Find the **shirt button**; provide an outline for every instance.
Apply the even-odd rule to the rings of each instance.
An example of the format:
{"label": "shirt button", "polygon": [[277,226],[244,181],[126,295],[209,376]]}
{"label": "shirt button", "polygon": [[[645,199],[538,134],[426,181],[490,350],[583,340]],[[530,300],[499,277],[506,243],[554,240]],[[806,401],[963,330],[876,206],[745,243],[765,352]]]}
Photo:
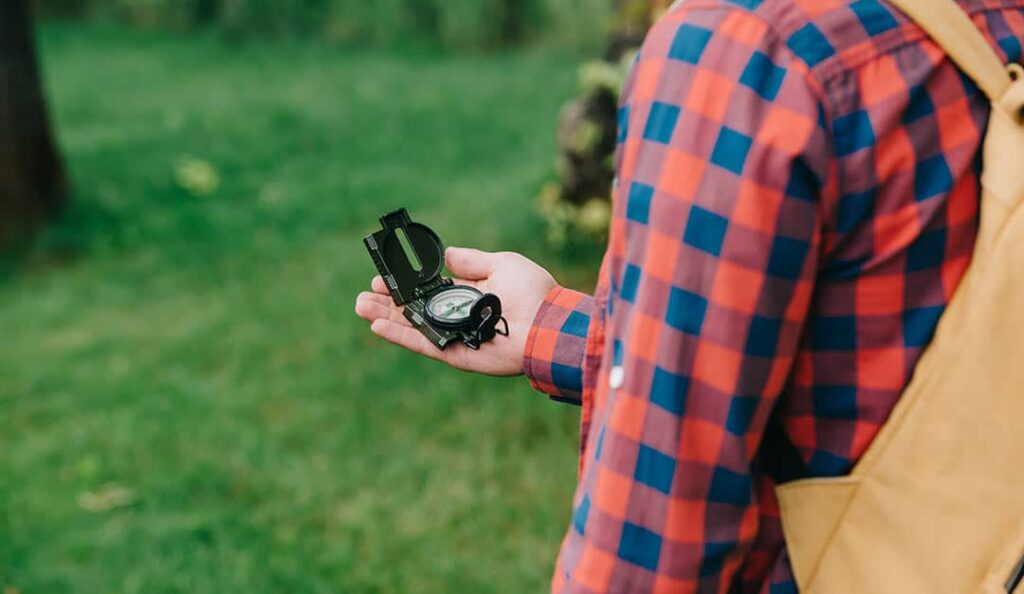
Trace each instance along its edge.
{"label": "shirt button", "polygon": [[625,371],[623,367],[619,366],[614,366],[610,373],[609,380],[610,388],[614,390],[621,388],[624,383],[625,375]]}

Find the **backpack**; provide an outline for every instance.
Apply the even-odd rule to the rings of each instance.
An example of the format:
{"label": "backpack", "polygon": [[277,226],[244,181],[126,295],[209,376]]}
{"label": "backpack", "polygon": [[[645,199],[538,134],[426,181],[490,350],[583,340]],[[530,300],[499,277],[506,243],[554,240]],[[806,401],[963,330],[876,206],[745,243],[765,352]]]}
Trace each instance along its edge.
{"label": "backpack", "polygon": [[888,0],[919,24],[992,101],[992,115],[983,150],[981,224],[973,261],[938,326],[937,332],[894,412],[851,475],[843,478],[801,480],[778,487],[778,495],[789,554],[800,591],[808,594],[1024,594],[1024,205],[1024,66],[1005,65],[955,0]]}

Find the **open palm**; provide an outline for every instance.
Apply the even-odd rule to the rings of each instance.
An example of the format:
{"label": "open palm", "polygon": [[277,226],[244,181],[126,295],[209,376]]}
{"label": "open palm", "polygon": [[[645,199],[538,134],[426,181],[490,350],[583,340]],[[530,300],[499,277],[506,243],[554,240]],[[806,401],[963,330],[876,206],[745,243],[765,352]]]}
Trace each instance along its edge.
{"label": "open palm", "polygon": [[530,327],[545,297],[557,283],[544,268],[519,254],[509,252],[491,253],[465,248],[449,248],[445,255],[447,268],[456,276],[455,283],[470,286],[483,292],[496,294],[502,301],[503,313],[509,324],[510,336],[498,336],[475,351],[460,344],[452,345],[442,352],[409,323],[402,313],[402,309],[394,304],[381,277],[375,277],[371,284],[372,292],[361,293],[357,299],[355,309],[357,314],[371,323],[372,332],[389,341],[417,353],[442,361],[458,369],[496,376],[512,376],[523,374],[523,355]]}

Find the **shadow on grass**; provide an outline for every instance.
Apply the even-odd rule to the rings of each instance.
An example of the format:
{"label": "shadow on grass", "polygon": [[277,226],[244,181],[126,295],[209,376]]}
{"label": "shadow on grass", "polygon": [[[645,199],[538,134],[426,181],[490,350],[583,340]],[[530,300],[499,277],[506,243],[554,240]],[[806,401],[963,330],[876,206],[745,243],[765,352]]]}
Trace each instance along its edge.
{"label": "shadow on grass", "polygon": [[123,247],[123,222],[114,212],[94,202],[73,200],[56,219],[31,236],[16,243],[0,254],[0,284],[11,283],[17,275],[55,269],[69,268],[84,258],[99,245],[115,250]]}

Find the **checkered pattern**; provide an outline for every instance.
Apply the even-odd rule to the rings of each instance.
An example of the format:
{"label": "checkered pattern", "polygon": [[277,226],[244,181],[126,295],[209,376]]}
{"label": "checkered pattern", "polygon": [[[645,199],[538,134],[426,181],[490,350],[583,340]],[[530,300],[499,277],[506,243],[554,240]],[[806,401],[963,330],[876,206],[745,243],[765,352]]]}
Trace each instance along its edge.
{"label": "checkered pattern", "polygon": [[580,403],[583,386],[583,375],[581,362],[584,356],[594,298],[556,286],[547,297],[536,317],[535,323],[529,336],[526,351],[533,355],[525,360],[525,372],[531,379],[535,388],[550,395],[555,400],[571,403]]}
{"label": "checkered pattern", "polygon": [[[574,510],[553,581],[554,593],[795,593],[773,490],[785,478],[845,475],[869,445],[895,405],[971,258],[978,217],[978,151],[989,111],[983,98],[917,27],[880,0],[690,0],[657,23],[637,59],[620,110],[618,177],[608,252],[593,299],[561,288],[552,292],[531,333],[525,366],[537,389],[583,405],[581,474]],[[963,4],[1007,60],[1021,60],[1024,0],[971,0]]]}

